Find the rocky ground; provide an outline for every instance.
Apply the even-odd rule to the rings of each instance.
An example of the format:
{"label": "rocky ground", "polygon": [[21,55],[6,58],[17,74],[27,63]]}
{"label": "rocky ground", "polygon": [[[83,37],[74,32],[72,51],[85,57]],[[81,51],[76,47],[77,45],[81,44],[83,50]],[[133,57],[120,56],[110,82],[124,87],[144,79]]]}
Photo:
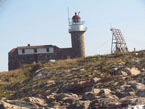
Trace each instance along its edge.
{"label": "rocky ground", "polygon": [[0,109],[6,109],[4,108],[15,109],[43,108],[62,109],[117,109],[126,108],[130,105],[136,105],[145,104],[145,80],[144,82],[145,76],[145,51],[138,51],[140,52],[135,52],[123,54],[101,55],[83,58],[74,59],[70,60],[62,60],[54,62],[34,64],[22,66],[22,68],[20,69],[8,72],[1,72],[0,75]]}

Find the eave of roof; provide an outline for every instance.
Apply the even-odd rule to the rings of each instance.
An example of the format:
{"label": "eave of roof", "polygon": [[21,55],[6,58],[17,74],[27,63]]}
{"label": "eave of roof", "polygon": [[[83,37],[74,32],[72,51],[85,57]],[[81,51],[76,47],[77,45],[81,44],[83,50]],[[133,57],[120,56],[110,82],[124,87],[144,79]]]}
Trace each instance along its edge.
{"label": "eave of roof", "polygon": [[61,52],[74,52],[72,48],[61,48]]}

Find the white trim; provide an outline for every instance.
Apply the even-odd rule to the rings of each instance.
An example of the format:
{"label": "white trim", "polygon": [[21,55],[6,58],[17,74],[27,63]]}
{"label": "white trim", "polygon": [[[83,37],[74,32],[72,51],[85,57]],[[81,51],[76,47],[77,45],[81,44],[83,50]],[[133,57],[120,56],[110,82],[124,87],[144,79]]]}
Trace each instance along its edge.
{"label": "white trim", "polygon": [[41,54],[50,53],[54,53],[54,48],[53,47],[49,47],[49,52],[47,52],[47,48],[37,48],[36,47],[37,51],[36,53],[33,51],[35,50],[31,48],[27,48],[25,49],[24,47],[25,53],[22,53],[23,48],[22,50],[22,48],[18,48],[18,55],[24,55],[31,54]]}

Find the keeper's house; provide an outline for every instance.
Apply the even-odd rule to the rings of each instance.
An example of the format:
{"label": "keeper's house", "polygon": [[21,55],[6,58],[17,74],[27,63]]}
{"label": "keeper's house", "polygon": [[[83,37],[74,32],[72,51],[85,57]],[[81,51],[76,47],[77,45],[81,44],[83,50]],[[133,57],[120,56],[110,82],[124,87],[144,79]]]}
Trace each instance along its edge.
{"label": "keeper's house", "polygon": [[15,48],[14,48],[8,53],[9,59],[9,70],[13,70],[19,68],[24,64],[30,64],[34,62],[46,62],[50,60],[67,59],[77,57],[74,55],[76,55],[72,49],[73,48],[60,48],[56,46],[50,45],[46,45],[34,46],[30,46],[30,44],[27,45],[29,46],[23,46]]}

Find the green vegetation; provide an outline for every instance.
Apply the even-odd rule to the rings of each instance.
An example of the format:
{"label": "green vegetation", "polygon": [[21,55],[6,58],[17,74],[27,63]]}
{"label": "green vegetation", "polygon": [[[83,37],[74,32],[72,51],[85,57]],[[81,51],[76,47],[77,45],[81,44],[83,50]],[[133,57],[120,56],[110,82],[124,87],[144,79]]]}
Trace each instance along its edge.
{"label": "green vegetation", "polygon": [[[120,80],[122,77],[118,75],[116,76],[112,75],[115,73],[114,68],[118,68],[117,69],[116,71],[120,72],[123,68],[127,68],[135,67],[139,69],[140,71],[144,71],[145,65],[145,51],[137,51],[139,52],[134,52],[118,54],[101,55],[91,56],[84,58],[80,58],[65,60],[59,60],[54,63],[52,62],[32,64],[30,65],[25,65],[23,68],[7,72],[0,72],[0,98],[1,100],[4,96],[8,99],[13,99],[16,92],[20,89],[24,88],[28,88],[34,85],[38,84],[42,84],[49,81],[50,80],[59,81],[63,80],[64,82],[64,83],[60,83],[56,85],[44,87],[45,88],[34,89],[25,93],[20,94],[17,98],[19,98],[27,96],[34,96],[36,95],[43,96],[43,94],[41,94],[47,90],[57,89],[62,87],[63,85],[65,83],[76,83],[80,81],[86,81],[85,83],[80,86],[78,85],[75,89],[74,91],[76,92],[82,88],[87,87],[99,87],[103,86],[108,85],[110,86],[116,82],[120,82],[119,83],[118,85],[122,83],[122,82],[126,83],[128,81],[126,80]],[[38,69],[42,69],[38,72],[44,73],[52,71],[56,73],[48,77],[43,79],[38,79],[34,81],[30,79],[36,75],[35,73]],[[92,78],[95,77],[102,78],[99,82],[102,84],[91,84],[87,81]],[[137,64],[139,59],[141,64]],[[82,71],[78,71],[78,69],[83,69]],[[109,88],[113,90],[114,86]],[[130,78],[130,80],[135,80],[132,78]],[[136,78],[136,80],[138,79],[140,78]]]}

